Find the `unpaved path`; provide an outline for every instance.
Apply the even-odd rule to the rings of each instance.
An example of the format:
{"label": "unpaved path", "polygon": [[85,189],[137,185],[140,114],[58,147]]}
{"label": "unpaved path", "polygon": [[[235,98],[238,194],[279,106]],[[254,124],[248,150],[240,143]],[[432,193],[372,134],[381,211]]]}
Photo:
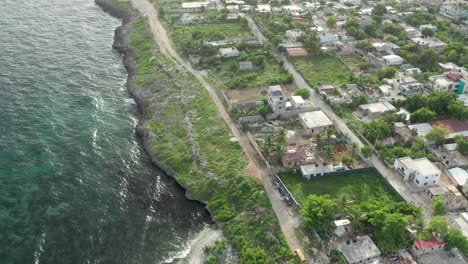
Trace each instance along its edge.
{"label": "unpaved path", "polygon": [[273,187],[270,176],[262,163],[257,160],[257,154],[249,142],[246,136],[241,133],[226,111],[221,101],[216,92],[215,88],[205,81],[203,77],[197,70],[193,69],[189,63],[182,59],[173,47],[171,42],[168,37],[166,32],[159,20],[155,7],[147,0],[132,0],[132,5],[147,17],[156,42],[160,47],[162,53],[172,58],[176,64],[183,66],[199,80],[209,93],[212,99],[215,104],[220,115],[229,127],[233,136],[237,138],[249,162],[246,171],[250,177],[256,178],[262,181],[266,192],[272,204],[273,209],[277,216],[283,233],[290,248],[293,250],[301,247],[294,230],[299,225],[301,220],[298,216],[293,215],[291,209],[280,199],[280,195]]}

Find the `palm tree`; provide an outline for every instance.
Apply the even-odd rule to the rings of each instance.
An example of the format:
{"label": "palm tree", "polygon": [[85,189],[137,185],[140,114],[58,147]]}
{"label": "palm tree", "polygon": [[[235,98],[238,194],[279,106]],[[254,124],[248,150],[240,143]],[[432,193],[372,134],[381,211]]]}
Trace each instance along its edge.
{"label": "palm tree", "polygon": [[269,163],[270,156],[274,149],[273,139],[271,135],[269,134],[268,134],[265,139],[262,150],[266,156],[266,157]]}
{"label": "palm tree", "polygon": [[367,219],[367,218],[366,214],[361,211],[360,209],[356,208],[351,208],[348,212],[348,216],[347,216],[350,221],[352,225],[352,235],[353,237],[359,232],[363,231],[365,227],[365,223]]}
{"label": "palm tree", "polygon": [[282,146],[283,147],[286,143],[286,133],[284,129],[280,129],[277,133],[275,137],[276,144],[278,144]]}
{"label": "palm tree", "polygon": [[321,143],[322,139],[322,134],[319,132],[318,132],[314,134],[315,139],[316,139],[318,145],[319,143],[319,146],[322,142]]}
{"label": "palm tree", "polygon": [[340,215],[343,215],[345,212],[349,207],[349,206],[352,202],[351,197],[347,194],[349,193],[340,193],[337,195],[336,202],[337,206],[340,212]]}
{"label": "palm tree", "polygon": [[327,145],[329,146],[325,146],[324,151],[324,156],[325,160],[331,163],[335,160],[335,151],[333,147],[334,146]]}
{"label": "palm tree", "polygon": [[357,157],[356,156],[359,150],[359,147],[357,143],[353,142],[351,144],[351,153],[353,157]]}

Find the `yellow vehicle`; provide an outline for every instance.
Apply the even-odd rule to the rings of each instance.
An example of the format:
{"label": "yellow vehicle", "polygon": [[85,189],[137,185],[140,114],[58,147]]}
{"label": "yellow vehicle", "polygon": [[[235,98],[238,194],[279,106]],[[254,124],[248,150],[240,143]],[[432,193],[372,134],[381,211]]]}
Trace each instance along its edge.
{"label": "yellow vehicle", "polygon": [[299,260],[300,263],[306,263],[306,260],[303,253],[302,253],[301,249],[296,249],[295,252],[296,255]]}

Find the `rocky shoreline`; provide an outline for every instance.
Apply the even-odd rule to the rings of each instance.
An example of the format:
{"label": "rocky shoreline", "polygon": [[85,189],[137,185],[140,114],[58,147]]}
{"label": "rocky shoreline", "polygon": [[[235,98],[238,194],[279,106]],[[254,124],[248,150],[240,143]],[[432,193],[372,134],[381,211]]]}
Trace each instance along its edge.
{"label": "rocky shoreline", "polygon": [[[114,41],[112,47],[118,51],[123,55],[123,62],[128,74],[126,85],[130,95],[134,98],[138,108],[138,123],[136,128],[137,134],[142,140],[144,148],[153,163],[160,169],[175,180],[180,187],[184,189],[186,198],[193,201],[197,201],[206,206],[208,202],[199,199],[193,196],[190,192],[176,177],[176,172],[165,164],[160,161],[156,154],[152,149],[153,135],[147,124],[144,121],[149,119],[145,117],[151,114],[151,109],[146,105],[142,99],[142,92],[131,88],[132,84],[131,81],[133,77],[137,72],[137,66],[135,61],[137,54],[136,50],[128,46],[128,43],[131,33],[129,25],[136,16],[129,10],[118,7],[112,0],[95,0],[96,4],[101,7],[103,11],[117,18],[122,19],[122,25],[115,29]],[[208,208],[206,208],[213,220],[213,215]]]}

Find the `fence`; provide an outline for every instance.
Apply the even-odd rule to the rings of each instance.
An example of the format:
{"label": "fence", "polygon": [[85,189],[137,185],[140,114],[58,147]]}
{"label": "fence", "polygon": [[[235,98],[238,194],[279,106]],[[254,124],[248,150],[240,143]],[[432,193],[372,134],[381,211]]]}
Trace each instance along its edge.
{"label": "fence", "polygon": [[289,197],[293,202],[298,209],[302,209],[302,206],[301,206],[290,192],[286,186],[277,174],[275,172],[275,177],[276,179],[279,183],[280,187],[282,187],[286,192]]}
{"label": "fence", "polygon": [[233,109],[232,108],[232,104],[230,100],[227,96],[224,91],[221,91],[221,94],[228,107],[229,110]]}

